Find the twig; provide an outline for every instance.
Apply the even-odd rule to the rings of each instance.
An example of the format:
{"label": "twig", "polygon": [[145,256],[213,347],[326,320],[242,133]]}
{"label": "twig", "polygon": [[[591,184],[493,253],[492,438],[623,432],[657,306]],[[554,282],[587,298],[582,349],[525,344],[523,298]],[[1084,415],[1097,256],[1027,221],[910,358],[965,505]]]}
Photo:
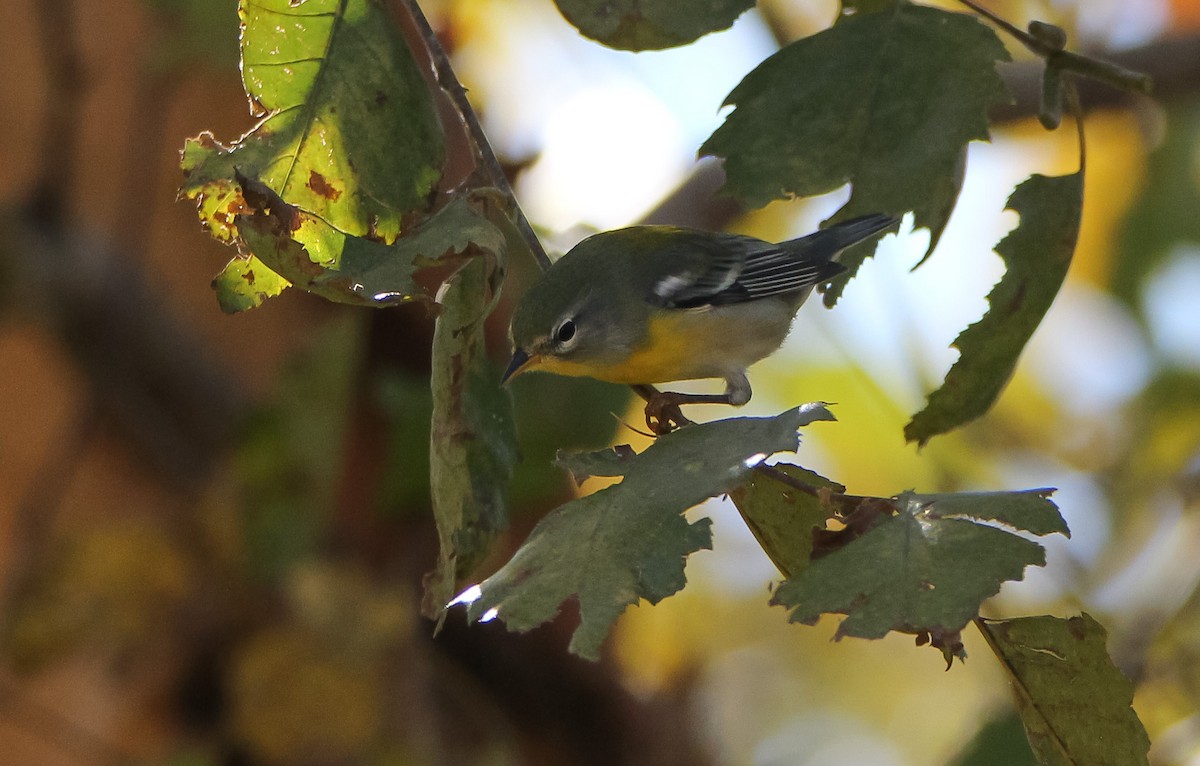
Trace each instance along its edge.
{"label": "twig", "polygon": [[1016,39],[1032,52],[1045,60],[1048,68],[1054,68],[1106,83],[1118,89],[1146,93],[1151,92],[1152,79],[1145,74],[1127,69],[1116,64],[1065,50],[1065,35],[1060,28],[1041,22],[1031,22],[1028,33],[971,0],[958,0],[964,5],[986,18]]}
{"label": "twig", "polygon": [[886,498],[853,495],[841,492],[836,492],[809,484],[789,475],[775,467],[761,462],[755,467],[755,471],[773,480],[780,482],[793,489],[817,498],[825,497],[841,506],[852,509],[860,506],[864,502],[876,500],[886,500]]}
{"label": "twig", "polygon": [[517,228],[533,256],[542,270],[549,269],[551,262],[544,248],[518,203],[506,175],[493,151],[462,86],[454,72],[449,59],[419,6],[417,0],[404,0],[408,13],[419,31],[435,69],[438,83],[451,99],[465,123],[489,181],[496,188],[510,201],[512,215]]}

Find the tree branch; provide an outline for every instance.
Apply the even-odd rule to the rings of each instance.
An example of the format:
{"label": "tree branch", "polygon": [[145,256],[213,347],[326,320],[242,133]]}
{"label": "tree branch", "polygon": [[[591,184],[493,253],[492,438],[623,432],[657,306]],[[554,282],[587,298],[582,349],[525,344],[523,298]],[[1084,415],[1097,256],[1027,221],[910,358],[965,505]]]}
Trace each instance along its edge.
{"label": "tree branch", "polygon": [[491,146],[444,49],[419,6],[417,0],[403,0],[405,14],[419,34],[429,61],[435,72],[437,83],[450,99],[466,127],[477,158],[482,164],[482,170],[489,183],[501,192],[510,202],[510,214],[517,229],[535,259],[543,270],[549,268],[551,262],[544,248],[518,203],[505,173]]}

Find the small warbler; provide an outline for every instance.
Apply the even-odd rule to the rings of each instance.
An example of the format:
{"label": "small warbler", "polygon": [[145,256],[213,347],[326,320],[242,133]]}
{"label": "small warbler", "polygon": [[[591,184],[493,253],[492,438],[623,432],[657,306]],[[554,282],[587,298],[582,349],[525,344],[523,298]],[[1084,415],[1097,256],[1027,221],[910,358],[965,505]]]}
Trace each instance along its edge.
{"label": "small warbler", "polygon": [[[701,403],[746,404],[753,394],[745,369],[778,349],[788,333],[794,314],[815,287],[845,270],[835,261],[843,250],[898,224],[898,218],[879,214],[848,220],[801,238],[774,244],[747,236],[660,226],[638,226],[600,233],[583,240],[552,265],[518,302],[510,327],[515,350],[503,381],[531,369],[635,385],[647,400],[647,424],[658,434],[688,421],[679,412],[679,404]],[[657,392],[649,384],[704,378],[723,378],[727,388],[722,396]]]}

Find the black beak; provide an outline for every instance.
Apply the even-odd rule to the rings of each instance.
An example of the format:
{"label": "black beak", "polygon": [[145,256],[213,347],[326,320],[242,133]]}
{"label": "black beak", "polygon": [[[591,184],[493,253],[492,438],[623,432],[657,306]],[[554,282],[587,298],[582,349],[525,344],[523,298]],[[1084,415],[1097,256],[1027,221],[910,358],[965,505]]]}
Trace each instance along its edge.
{"label": "black beak", "polygon": [[518,373],[530,360],[530,355],[522,349],[518,348],[514,352],[509,365],[504,374],[501,381],[502,385],[508,382],[508,380]]}

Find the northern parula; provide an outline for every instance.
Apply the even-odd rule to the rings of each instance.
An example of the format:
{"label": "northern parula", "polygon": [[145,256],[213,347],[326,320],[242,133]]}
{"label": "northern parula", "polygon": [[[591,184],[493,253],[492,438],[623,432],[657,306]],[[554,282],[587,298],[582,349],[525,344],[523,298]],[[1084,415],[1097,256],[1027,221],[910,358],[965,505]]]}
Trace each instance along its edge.
{"label": "northern parula", "polygon": [[642,385],[703,378],[724,378],[727,387],[723,396],[650,392],[662,398],[647,405],[647,422],[653,428],[682,403],[746,404],[753,393],[746,374],[747,367],[778,350],[788,333],[794,314],[815,287],[845,270],[835,261],[843,250],[898,224],[898,218],[878,213],[845,221],[807,236],[776,244],[742,235],[658,226],[638,226],[600,233],[583,240],[552,265],[518,302],[510,328],[515,349],[504,382],[525,371],[537,370],[627,384]]}

